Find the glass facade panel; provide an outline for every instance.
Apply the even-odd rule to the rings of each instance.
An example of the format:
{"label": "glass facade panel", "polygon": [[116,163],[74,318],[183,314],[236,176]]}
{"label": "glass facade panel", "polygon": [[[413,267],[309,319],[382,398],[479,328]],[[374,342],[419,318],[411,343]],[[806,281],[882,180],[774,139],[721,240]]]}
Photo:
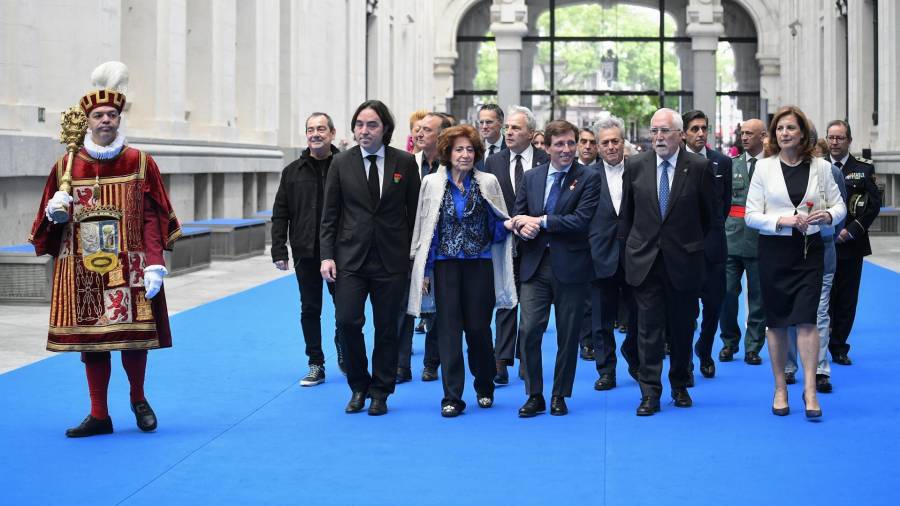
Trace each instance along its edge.
{"label": "glass facade panel", "polygon": [[555,69],[554,83],[557,90],[615,90],[640,91],[655,90],[659,89],[659,44],[655,42],[557,42],[555,46]]}
{"label": "glass facade panel", "polygon": [[[627,5],[595,4],[569,5],[555,8],[555,36],[560,37],[659,37],[659,11],[654,8]],[[541,14],[538,18],[537,24],[540,32],[550,34],[550,19],[549,11]],[[674,31],[675,21],[668,16],[667,29],[670,25]]]}

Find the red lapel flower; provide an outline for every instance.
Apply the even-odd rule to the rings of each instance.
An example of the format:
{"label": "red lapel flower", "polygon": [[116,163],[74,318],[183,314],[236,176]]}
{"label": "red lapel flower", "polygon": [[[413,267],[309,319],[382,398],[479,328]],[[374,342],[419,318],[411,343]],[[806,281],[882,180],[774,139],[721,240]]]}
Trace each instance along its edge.
{"label": "red lapel flower", "polygon": [[393,175],[393,181],[395,184],[400,182],[402,180],[402,176],[400,172],[394,172]]}

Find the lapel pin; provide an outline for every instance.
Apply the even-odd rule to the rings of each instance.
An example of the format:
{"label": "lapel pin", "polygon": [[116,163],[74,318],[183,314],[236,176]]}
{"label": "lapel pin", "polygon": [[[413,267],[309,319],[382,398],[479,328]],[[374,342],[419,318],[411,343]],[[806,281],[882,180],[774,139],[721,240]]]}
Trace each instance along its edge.
{"label": "lapel pin", "polygon": [[571,184],[569,187],[570,192],[571,191],[575,191],[574,190],[578,181],[576,178]]}

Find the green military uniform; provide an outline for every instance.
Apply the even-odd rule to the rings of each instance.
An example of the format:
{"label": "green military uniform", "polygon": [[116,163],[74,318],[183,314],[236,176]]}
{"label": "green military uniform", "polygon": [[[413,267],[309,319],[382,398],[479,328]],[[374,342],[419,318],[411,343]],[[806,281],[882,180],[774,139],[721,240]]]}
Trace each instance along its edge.
{"label": "green military uniform", "polygon": [[726,293],[720,320],[721,337],[725,346],[736,352],[739,348],[741,332],[737,319],[738,309],[738,298],[741,292],[741,278],[745,271],[747,275],[748,303],[748,316],[745,337],[745,353],[752,351],[758,353],[764,344],[766,326],[760,284],[757,254],[758,231],[747,226],[744,218],[746,201],[752,175],[751,165],[755,166],[756,161],[746,153],[733,159],[732,182],[732,206],[725,224],[728,253],[726,264]]}

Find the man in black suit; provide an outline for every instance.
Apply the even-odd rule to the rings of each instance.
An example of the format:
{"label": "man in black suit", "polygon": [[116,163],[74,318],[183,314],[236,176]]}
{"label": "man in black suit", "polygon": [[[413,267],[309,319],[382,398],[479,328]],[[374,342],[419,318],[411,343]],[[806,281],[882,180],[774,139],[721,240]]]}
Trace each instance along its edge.
{"label": "man in black suit", "polygon": [[590,309],[585,316],[586,321],[581,327],[588,326],[594,349],[594,357],[599,376],[593,387],[598,391],[610,390],[616,386],[616,346],[614,334],[614,324],[617,319],[620,299],[624,301],[628,308],[627,334],[621,348],[630,374],[637,380],[638,363],[636,309],[631,287],[625,282],[624,257],[625,240],[620,215],[623,198],[623,182],[625,169],[624,154],[624,126],[620,118],[610,117],[599,122],[597,126],[600,159],[596,167],[601,190],[598,204],[590,225],[588,235],[593,263],[593,279],[591,283]]}
{"label": "man in black suit", "polygon": [[[712,358],[712,349],[724,302],[726,290],[726,277],[727,243],[724,225],[730,210],[732,191],[732,162],[730,158],[715,150],[707,148],[708,119],[705,113],[699,110],[691,110],[682,115],[684,127],[683,138],[688,151],[703,156],[711,161],[711,167],[720,213],[715,216],[704,244],[704,251],[706,262],[706,276],[701,290],[702,318],[699,338],[693,350],[700,361],[700,371],[705,378],[712,378],[715,374],[715,364]],[[759,365],[761,360],[757,352],[748,349],[745,353],[745,361],[752,365]],[[693,360],[691,360],[688,385],[693,387]]]}
{"label": "man in black suit", "polygon": [[[501,132],[504,120],[504,114],[501,108],[495,104],[486,104],[480,107],[478,115],[478,129],[485,145],[485,159],[508,147]],[[480,167],[475,167],[480,170]]]}
{"label": "man in black suit", "polygon": [[[345,355],[348,382],[353,393],[345,411],[353,414],[362,410],[367,396],[371,397],[368,415],[384,415],[387,411],[386,398],[394,391],[398,354],[398,321],[410,268],[409,253],[420,184],[418,168],[412,155],[388,146],[394,129],[394,120],[386,105],[375,99],[360,104],[353,116],[351,124],[358,145],[335,156],[326,181],[321,231],[321,275],[328,282],[336,282],[335,298],[336,320]],[[363,333],[365,300],[371,297],[375,333],[371,375],[369,374]]]}
{"label": "man in black suit", "polygon": [[[505,125],[507,147],[486,160],[483,171],[493,174],[499,181],[509,214],[514,212],[517,193],[523,183],[524,175],[533,168],[549,162],[549,156],[545,151],[531,147],[531,142],[536,126],[534,115],[528,108],[516,106],[510,108]],[[509,380],[507,367],[513,365],[517,347],[517,329],[518,307],[511,309],[497,309],[495,323],[496,330],[495,351],[497,374],[494,380],[496,384],[505,385]],[[516,290],[520,291],[519,271],[520,267],[520,257],[515,253],[513,261]]]}
{"label": "man in black suit", "polygon": [[854,322],[861,279],[863,258],[872,253],[868,233],[868,228],[880,212],[881,204],[875,178],[875,169],[870,160],[858,159],[849,154],[852,138],[849,124],[841,119],[828,123],[827,138],[831,162],[843,172],[848,196],[847,206],[848,214],[843,227],[835,236],[837,263],[830,300],[831,330],[829,345],[833,363],[844,365],[853,364],[848,355],[850,347],[847,342]]}
{"label": "man in black suit", "polygon": [[563,120],[549,123],[545,131],[551,161],[524,174],[522,188],[517,192],[514,222],[517,234],[526,241],[519,244],[521,289],[521,325],[520,354],[525,366],[525,383],[528,399],[519,411],[519,417],[532,417],[546,410],[543,389],[541,341],[548,324],[551,304],[555,307],[555,314],[558,348],[555,365],[551,404],[551,415],[565,415],[568,411],[564,398],[571,395],[577,361],[579,332],[588,290],[588,273],[592,269],[587,230],[600,196],[595,171],[575,162],[578,128]]}
{"label": "man in black suit", "polygon": [[698,301],[705,268],[704,241],[719,210],[709,160],[681,149],[682,118],[674,110],[663,108],[652,116],[650,128],[652,150],[626,159],[622,216],[627,237],[625,255],[626,281],[634,287],[638,314],[638,333],[639,377],[642,399],[637,411],[638,416],[650,416],[660,410],[661,378],[666,332],[670,334],[671,344],[670,383],[675,407],[690,407],[692,403],[687,388],[694,320],[698,313]]}

